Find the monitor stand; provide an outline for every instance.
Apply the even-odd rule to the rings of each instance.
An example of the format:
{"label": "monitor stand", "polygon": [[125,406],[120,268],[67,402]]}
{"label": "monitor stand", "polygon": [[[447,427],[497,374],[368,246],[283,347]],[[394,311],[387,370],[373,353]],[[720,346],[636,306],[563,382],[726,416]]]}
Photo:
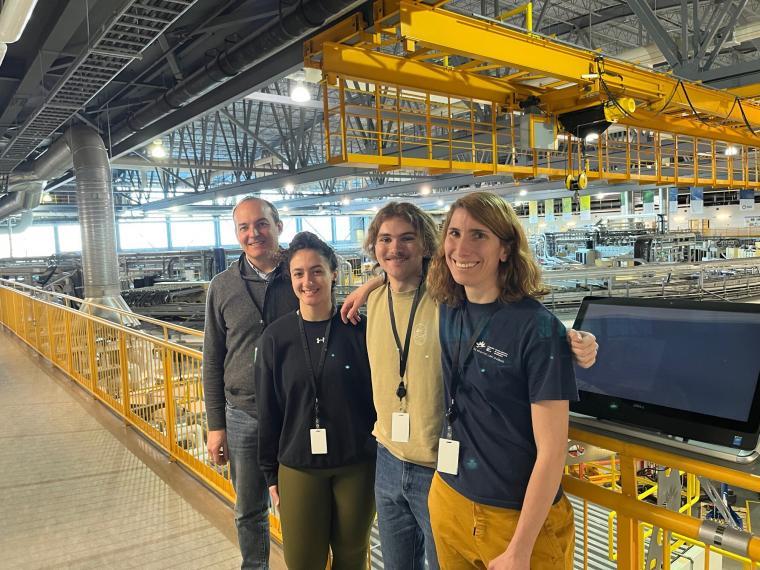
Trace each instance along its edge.
{"label": "monitor stand", "polygon": [[707,443],[666,434],[652,430],[645,430],[640,427],[570,412],[570,422],[581,428],[588,426],[597,429],[620,434],[639,439],[649,441],[726,461],[741,464],[751,464],[760,458],[760,441],[754,450],[741,450]]}

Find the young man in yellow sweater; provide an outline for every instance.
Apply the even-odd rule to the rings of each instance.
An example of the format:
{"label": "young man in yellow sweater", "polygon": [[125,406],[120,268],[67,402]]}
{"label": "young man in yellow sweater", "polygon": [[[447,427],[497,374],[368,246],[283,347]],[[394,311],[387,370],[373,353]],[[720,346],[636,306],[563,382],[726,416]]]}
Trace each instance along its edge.
{"label": "young man in yellow sweater", "polygon": [[[378,442],[375,487],[375,494],[384,566],[390,570],[424,570],[426,557],[430,570],[439,569],[428,509],[428,493],[435,469],[444,412],[444,397],[439,334],[439,306],[424,290],[427,262],[438,247],[438,231],[431,217],[412,204],[391,202],[378,211],[367,233],[365,248],[385,273],[385,283],[373,279],[348,297],[341,310],[344,320],[357,318],[359,307],[367,301],[367,347],[372,374],[373,396],[377,417],[373,432]],[[571,348],[577,363],[586,368],[595,362],[596,342],[592,334],[571,335]]]}

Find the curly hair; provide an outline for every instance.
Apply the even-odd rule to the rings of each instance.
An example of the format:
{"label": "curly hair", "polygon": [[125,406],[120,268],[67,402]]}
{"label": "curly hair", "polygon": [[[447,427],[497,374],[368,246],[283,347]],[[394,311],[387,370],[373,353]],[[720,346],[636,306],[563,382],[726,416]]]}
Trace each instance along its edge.
{"label": "curly hair", "polygon": [[432,258],[438,246],[438,234],[435,222],[429,215],[413,204],[406,202],[390,202],[377,212],[368,229],[364,244],[365,251],[376,261],[375,246],[382,224],[389,219],[398,218],[410,224],[422,242],[423,252],[423,258]]}
{"label": "curly hair", "polygon": [[499,238],[507,251],[507,261],[499,263],[498,274],[498,281],[500,288],[499,300],[503,302],[514,302],[526,297],[539,298],[549,292],[541,282],[541,270],[529,248],[526,235],[512,207],[504,200],[495,194],[487,192],[473,192],[457,200],[451,205],[443,226],[441,243],[431,261],[427,279],[427,286],[430,294],[436,301],[452,306],[459,306],[466,297],[464,287],[455,282],[447,264],[445,256],[444,245],[453,213],[459,208],[463,208],[479,222],[483,224]]}
{"label": "curly hair", "polygon": [[295,235],[291,241],[288,248],[284,253],[284,258],[286,262],[289,275],[290,271],[290,264],[293,257],[298,251],[306,249],[315,251],[328,262],[331,271],[337,271],[338,267],[338,260],[334,250],[314,233],[306,231],[302,231]]}

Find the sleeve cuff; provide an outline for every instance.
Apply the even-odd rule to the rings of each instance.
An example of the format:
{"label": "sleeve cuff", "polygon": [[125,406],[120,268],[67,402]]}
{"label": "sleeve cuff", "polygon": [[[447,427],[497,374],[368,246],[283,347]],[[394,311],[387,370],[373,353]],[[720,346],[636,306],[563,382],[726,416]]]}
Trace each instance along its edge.
{"label": "sleeve cuff", "polygon": [[274,485],[278,485],[278,468],[273,471],[264,471],[264,475],[268,488]]}
{"label": "sleeve cuff", "polygon": [[207,409],[207,427],[208,431],[225,430],[226,428],[226,419],[224,411],[220,413],[216,412],[210,413]]}

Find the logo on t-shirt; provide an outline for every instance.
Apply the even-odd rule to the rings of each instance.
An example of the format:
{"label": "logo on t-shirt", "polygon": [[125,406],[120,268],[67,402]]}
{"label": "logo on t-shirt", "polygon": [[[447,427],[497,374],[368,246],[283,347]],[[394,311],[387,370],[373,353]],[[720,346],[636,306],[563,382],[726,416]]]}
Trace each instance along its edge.
{"label": "logo on t-shirt", "polygon": [[474,351],[495,361],[503,364],[509,355],[508,353],[498,349],[489,345],[483,341],[479,341],[475,344]]}
{"label": "logo on t-shirt", "polygon": [[424,345],[427,341],[428,333],[428,327],[426,323],[417,323],[414,328],[413,333],[413,338],[415,345],[420,346]]}

